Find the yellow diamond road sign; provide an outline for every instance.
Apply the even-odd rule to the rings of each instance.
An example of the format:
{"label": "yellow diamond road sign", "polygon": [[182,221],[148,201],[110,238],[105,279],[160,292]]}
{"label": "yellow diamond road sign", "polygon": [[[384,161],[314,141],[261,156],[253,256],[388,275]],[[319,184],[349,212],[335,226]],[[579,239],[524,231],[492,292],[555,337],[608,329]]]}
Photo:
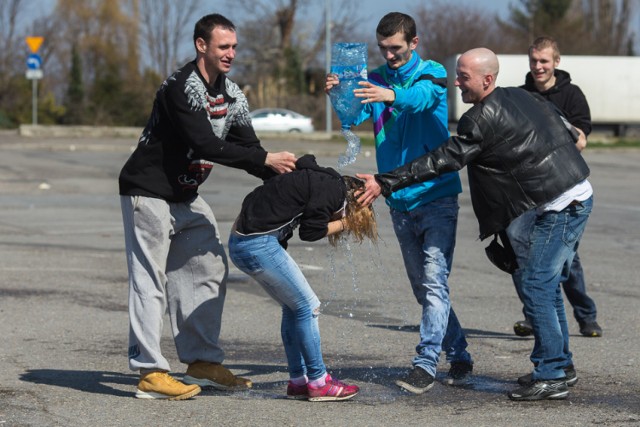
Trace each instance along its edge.
{"label": "yellow diamond road sign", "polygon": [[26,38],[26,42],[28,45],[32,53],[37,53],[40,47],[44,40],[44,37],[30,36]]}

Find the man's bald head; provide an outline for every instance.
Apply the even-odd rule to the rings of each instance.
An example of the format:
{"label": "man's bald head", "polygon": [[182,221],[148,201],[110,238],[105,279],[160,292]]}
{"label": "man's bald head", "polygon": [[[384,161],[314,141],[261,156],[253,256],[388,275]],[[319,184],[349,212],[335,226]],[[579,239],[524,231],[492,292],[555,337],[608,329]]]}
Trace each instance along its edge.
{"label": "man's bald head", "polygon": [[499,69],[499,63],[496,54],[487,48],[474,48],[461,55],[458,59],[456,70],[456,86],[460,87],[463,102],[477,104],[495,89],[495,83]]}
{"label": "man's bald head", "polygon": [[484,75],[490,75],[494,76],[494,81],[497,76],[499,71],[499,63],[496,54],[492,51],[486,48],[476,48],[469,50],[462,55],[459,59],[460,61],[464,57],[473,64],[476,71]]}

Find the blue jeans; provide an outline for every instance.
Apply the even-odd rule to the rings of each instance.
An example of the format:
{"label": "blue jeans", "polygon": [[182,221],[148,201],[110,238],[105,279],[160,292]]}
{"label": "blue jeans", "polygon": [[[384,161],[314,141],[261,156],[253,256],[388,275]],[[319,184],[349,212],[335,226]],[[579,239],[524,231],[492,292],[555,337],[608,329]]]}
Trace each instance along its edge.
{"label": "blue jeans", "polygon": [[[566,296],[573,309],[573,314],[578,323],[592,322],[596,320],[597,312],[595,302],[587,295],[583,270],[578,253],[576,251],[570,270],[568,278],[561,283]],[[512,222],[507,229],[507,233],[517,258],[519,266],[523,264],[523,258],[526,259],[528,248],[530,232],[536,217],[535,208],[523,214]],[[517,291],[522,302],[518,284],[520,279],[520,275],[517,271],[512,277]]]}
{"label": "blue jeans", "polygon": [[450,305],[448,279],[451,268],[455,244],[457,224],[457,216],[459,208],[457,196],[439,199],[406,212],[391,209],[391,216],[395,232],[398,239],[408,277],[417,302],[422,306],[422,314],[420,326],[420,342],[416,348],[417,355],[413,358],[413,365],[421,367],[434,377],[441,350],[445,351],[448,362],[462,362],[473,363],[470,354],[466,351],[467,345],[464,333],[456,316]]}
{"label": "blue jeans", "polygon": [[578,323],[582,324],[588,322],[592,322],[596,321],[597,313],[596,305],[592,298],[587,296],[583,270],[578,253],[576,251],[570,270],[569,276],[562,284],[564,292],[569,302],[573,308],[573,314]]}
{"label": "blue jeans", "polygon": [[282,306],[281,334],[288,363],[289,374],[292,379],[306,374],[311,381],[323,376],[326,371],[321,352],[321,344],[318,320],[320,302],[296,263],[282,247],[278,241],[276,235],[241,236],[233,232],[229,239],[229,256],[236,267],[256,280],[274,300]]}
{"label": "blue jeans", "polygon": [[[544,380],[561,378],[565,376],[563,368],[573,364],[572,355],[569,349],[569,336],[567,322],[560,285],[567,277],[593,205],[593,199],[590,198],[576,205],[571,205],[559,212],[550,211],[535,215],[535,219],[529,231],[529,240],[526,256],[518,259],[519,264],[517,286],[524,305],[525,314],[532,324],[535,341],[530,360],[534,363],[533,380]],[[512,226],[507,229],[508,235]]]}

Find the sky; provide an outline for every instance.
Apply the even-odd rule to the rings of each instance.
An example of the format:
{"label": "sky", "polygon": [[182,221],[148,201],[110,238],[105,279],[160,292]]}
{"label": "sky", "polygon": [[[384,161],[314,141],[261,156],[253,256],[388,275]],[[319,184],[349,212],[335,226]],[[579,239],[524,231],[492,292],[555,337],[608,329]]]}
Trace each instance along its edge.
{"label": "sky", "polygon": [[[428,6],[431,0],[358,0],[364,7],[359,15],[364,22],[359,28],[360,35],[371,34],[371,43],[375,39],[375,29],[380,18],[387,13],[394,11],[404,12],[410,14],[418,4],[424,4]],[[502,17],[506,17],[508,13],[508,7],[510,3],[517,4],[521,0],[439,0],[439,1],[455,4],[467,4],[476,8],[481,8],[489,12],[498,14]],[[52,13],[57,0],[23,0],[23,5],[26,5],[27,13],[21,17],[28,27],[37,17]],[[332,14],[339,10],[342,0],[312,0],[305,14],[300,17],[311,24],[319,23],[325,12],[325,6],[329,1]],[[229,9],[224,2],[219,0],[215,3],[210,0],[202,0],[202,8],[197,13],[198,17],[215,12],[225,15],[237,24],[247,16],[235,16],[234,11]],[[184,47],[186,58],[191,54],[192,46],[189,29],[187,38],[184,43]],[[211,4],[222,4],[221,8],[217,8]],[[241,44],[242,43],[241,34],[239,34]],[[27,51],[27,45],[24,50]]]}
{"label": "sky", "polygon": [[[363,4],[366,4],[367,14],[370,18],[371,28],[371,32],[373,35],[379,19],[387,13],[392,12],[403,12],[409,14],[419,5],[419,0],[361,0]],[[510,3],[514,4],[520,4],[519,0],[447,0],[453,4],[464,4],[469,5],[475,8],[498,14],[502,17],[506,17],[508,13],[508,7]],[[332,2],[331,9],[339,7],[341,0],[328,0]],[[317,0],[317,6],[322,6],[323,11],[326,0]],[[424,3],[428,5],[429,1]]]}
{"label": "sky", "polygon": [[[361,14],[370,22],[370,29],[371,33],[375,33],[375,28],[380,18],[389,12],[396,11],[410,13],[417,5],[419,0],[360,0],[362,4],[366,6],[366,12]],[[462,3],[485,9],[493,13],[497,13],[504,17],[508,12],[508,5],[511,3],[519,3],[519,0],[445,0],[457,4]],[[30,21],[36,15],[40,15],[50,13],[54,8],[56,0],[24,0],[24,2],[33,12],[30,11],[29,15]],[[323,15],[325,5],[329,1],[331,10],[335,12],[340,7],[342,0],[313,0],[308,12],[309,15],[314,16]],[[223,7],[219,10],[213,10],[211,6],[211,1],[202,0],[203,5],[201,13],[203,14],[214,12],[222,13],[223,15],[227,15],[233,20],[237,20],[233,15],[233,11],[225,11]]]}
{"label": "sky", "polygon": [[[430,0],[359,0],[366,10],[360,13],[366,25],[361,28],[367,34],[374,35],[376,26],[380,18],[389,12],[396,11],[411,13],[421,1],[428,6]],[[508,18],[510,4],[516,6],[520,5],[520,0],[439,0],[443,2],[454,4],[464,4],[477,9],[498,15],[502,18]],[[32,22],[34,16],[50,13],[55,6],[56,0],[23,0],[29,10],[27,21]],[[324,12],[325,6],[329,1],[331,9],[335,12],[340,6],[343,0],[313,0],[307,12],[309,22],[319,21]],[[217,10],[212,10],[211,0],[202,0],[202,15],[213,12],[219,12],[237,22],[240,18],[234,17],[232,10],[225,10],[226,6]],[[640,46],[640,5],[636,5],[636,12],[632,22],[636,37],[636,46]],[[225,4],[220,0],[218,3]],[[189,46],[191,41],[187,40]]]}
{"label": "sky", "polygon": [[[428,6],[429,1],[422,0],[360,0],[366,7],[367,11],[365,15],[370,17],[370,29],[367,31],[374,35],[376,26],[380,18],[389,12],[396,11],[409,13],[414,10],[419,3],[421,1]],[[500,18],[508,18],[509,14],[509,5],[518,6],[521,4],[521,0],[441,0],[439,1],[454,4],[464,4],[479,10],[499,15]],[[639,3],[635,5],[635,15],[632,20],[631,25],[635,32],[636,46],[640,46],[640,1],[636,0]],[[317,9],[315,13],[324,13],[324,8],[327,0],[314,0]],[[341,0],[330,0],[332,9],[339,7]]]}

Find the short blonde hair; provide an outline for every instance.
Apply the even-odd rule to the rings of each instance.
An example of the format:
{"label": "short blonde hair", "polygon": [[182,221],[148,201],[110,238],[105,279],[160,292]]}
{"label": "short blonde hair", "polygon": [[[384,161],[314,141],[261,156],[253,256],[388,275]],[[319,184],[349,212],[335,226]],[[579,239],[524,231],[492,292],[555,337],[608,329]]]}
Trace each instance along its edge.
{"label": "short blonde hair", "polygon": [[529,48],[529,54],[530,56],[533,50],[540,50],[548,48],[551,48],[553,52],[553,57],[556,62],[560,59],[560,52],[557,43],[553,38],[546,36],[536,38]]}

